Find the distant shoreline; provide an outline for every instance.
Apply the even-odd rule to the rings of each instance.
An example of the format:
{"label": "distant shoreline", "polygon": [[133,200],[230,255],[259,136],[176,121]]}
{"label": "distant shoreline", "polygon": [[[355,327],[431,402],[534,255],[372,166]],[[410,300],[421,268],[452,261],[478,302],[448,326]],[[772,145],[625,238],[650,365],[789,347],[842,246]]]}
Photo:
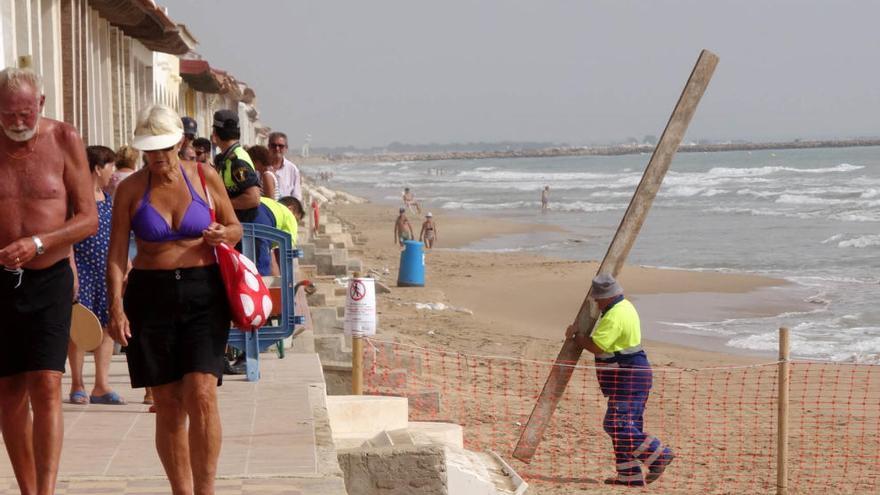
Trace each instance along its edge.
{"label": "distant shoreline", "polygon": [[[584,147],[558,147],[539,149],[484,151],[460,151],[412,153],[341,154],[335,155],[313,155],[307,158],[299,157],[296,161],[306,164],[330,164],[360,162],[438,161],[443,160],[491,159],[506,158],[534,158],[576,156],[613,156],[653,152],[654,146],[618,145],[616,146]],[[707,144],[683,145],[679,147],[678,152],[713,152],[829,148],[861,147],[880,146],[880,138],[872,139],[828,140],[744,143]]]}

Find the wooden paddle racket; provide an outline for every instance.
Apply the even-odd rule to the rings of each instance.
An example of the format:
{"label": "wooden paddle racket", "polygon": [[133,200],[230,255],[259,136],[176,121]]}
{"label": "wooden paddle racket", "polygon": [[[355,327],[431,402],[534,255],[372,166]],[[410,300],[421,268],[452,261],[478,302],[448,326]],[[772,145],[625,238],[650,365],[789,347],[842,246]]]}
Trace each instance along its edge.
{"label": "wooden paddle racket", "polygon": [[99,347],[103,339],[103,329],[97,316],[83,305],[79,303],[74,303],[72,311],[70,339],[82,350],[88,352],[93,351]]}

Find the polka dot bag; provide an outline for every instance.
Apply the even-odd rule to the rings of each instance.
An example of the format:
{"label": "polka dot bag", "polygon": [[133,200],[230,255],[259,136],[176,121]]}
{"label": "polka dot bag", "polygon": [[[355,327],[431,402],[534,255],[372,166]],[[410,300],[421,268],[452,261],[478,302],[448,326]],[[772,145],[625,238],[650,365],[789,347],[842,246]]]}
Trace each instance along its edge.
{"label": "polka dot bag", "polygon": [[[215,252],[226,292],[234,325],[242,331],[252,331],[264,325],[267,321],[272,309],[272,303],[269,291],[263,281],[256,267],[252,261],[234,249],[225,244],[221,244],[215,247]],[[198,168],[201,181],[206,195],[208,194],[202,169],[200,163]],[[215,211],[208,195],[212,220],[215,220]]]}

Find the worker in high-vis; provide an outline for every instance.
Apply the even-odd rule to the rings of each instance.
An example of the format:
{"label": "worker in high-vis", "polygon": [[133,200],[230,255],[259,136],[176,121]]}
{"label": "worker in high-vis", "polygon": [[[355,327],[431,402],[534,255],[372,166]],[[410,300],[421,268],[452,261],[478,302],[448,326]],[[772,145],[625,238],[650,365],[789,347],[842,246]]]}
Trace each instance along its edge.
{"label": "worker in high-vis", "polygon": [[[567,329],[566,337],[595,355],[596,372],[601,391],[608,401],[603,427],[611,438],[615,454],[617,477],[606,479],[605,484],[631,486],[643,486],[657,480],[674,459],[674,453],[657,438],[643,431],[643,415],[652,384],[652,369],[641,344],[640,320],[636,309],[624,296],[623,289],[611,274],[600,274],[593,279],[591,294],[601,312],[601,317],[590,335],[578,335],[576,323]],[[642,464],[647,468],[647,475],[643,475]]]}

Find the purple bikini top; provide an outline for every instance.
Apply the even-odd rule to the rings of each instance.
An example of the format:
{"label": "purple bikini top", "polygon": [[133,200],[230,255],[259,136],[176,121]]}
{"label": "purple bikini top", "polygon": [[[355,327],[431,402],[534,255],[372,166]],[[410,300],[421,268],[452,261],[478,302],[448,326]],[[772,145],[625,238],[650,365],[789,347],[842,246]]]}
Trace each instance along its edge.
{"label": "purple bikini top", "polygon": [[174,230],[150,203],[151,177],[148,171],[148,185],[139,206],[131,220],[131,228],[137,238],[149,242],[161,242],[197,238],[202,236],[202,231],[206,229],[211,223],[210,207],[194,190],[189,180],[181,165],[181,172],[185,180],[191,195],[191,202],[185,212],[178,229]]}

